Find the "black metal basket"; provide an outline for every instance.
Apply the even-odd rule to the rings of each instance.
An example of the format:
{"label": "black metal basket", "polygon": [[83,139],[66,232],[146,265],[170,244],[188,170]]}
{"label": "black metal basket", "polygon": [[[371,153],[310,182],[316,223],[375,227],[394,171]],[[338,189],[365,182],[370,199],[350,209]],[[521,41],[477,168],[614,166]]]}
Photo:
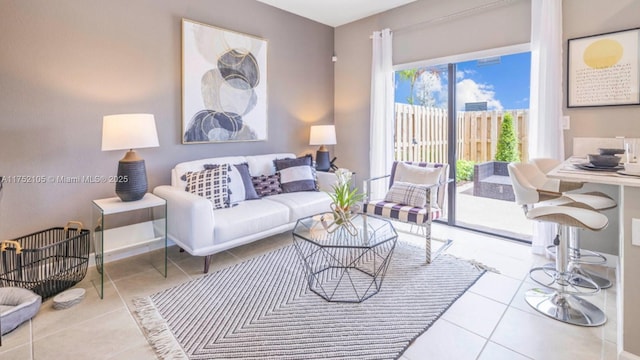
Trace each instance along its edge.
{"label": "black metal basket", "polygon": [[[86,275],[88,266],[90,246],[90,231],[82,228],[81,222],[69,221],[65,227],[55,227],[18,238],[14,240],[5,240],[0,243],[0,286],[15,286],[30,289],[45,299],[69,288],[81,281]],[[68,227],[72,224],[76,224],[76,230]]]}

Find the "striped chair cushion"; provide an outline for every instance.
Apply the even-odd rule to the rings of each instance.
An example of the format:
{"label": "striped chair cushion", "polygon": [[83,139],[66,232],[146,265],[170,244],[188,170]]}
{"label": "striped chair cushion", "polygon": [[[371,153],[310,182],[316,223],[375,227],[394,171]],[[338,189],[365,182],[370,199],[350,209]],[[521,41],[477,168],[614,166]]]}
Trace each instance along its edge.
{"label": "striped chair cushion", "polygon": [[[367,214],[385,217],[408,223],[422,224],[428,221],[427,214],[427,209],[423,207],[414,207],[386,201],[374,201],[364,205],[364,212]],[[430,212],[431,220],[437,219],[441,217],[442,213],[440,209],[432,207]]]}

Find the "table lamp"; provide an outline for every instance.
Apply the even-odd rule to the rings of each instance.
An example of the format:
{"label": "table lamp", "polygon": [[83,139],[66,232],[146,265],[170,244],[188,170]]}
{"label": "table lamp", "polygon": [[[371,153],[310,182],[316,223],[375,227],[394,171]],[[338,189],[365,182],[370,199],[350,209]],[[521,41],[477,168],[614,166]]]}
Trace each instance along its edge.
{"label": "table lamp", "polygon": [[336,145],[336,134],[334,125],[316,125],[311,127],[309,145],[321,145],[316,154],[316,169],[319,171],[329,171],[331,165],[329,151],[325,145]]}
{"label": "table lamp", "polygon": [[116,185],[116,194],[123,201],[134,201],[142,199],[147,191],[148,187],[144,160],[138,156],[134,149],[160,146],[153,114],[120,114],[103,116],[102,151],[129,149],[123,158],[119,161]]}

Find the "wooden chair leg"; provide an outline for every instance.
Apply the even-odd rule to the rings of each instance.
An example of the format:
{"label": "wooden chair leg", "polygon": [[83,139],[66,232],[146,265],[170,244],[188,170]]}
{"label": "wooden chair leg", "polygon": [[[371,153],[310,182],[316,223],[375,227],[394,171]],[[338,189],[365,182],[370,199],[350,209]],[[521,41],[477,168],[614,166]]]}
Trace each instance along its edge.
{"label": "wooden chair leg", "polygon": [[208,273],[211,259],[211,255],[209,255],[204,257],[204,272],[205,274]]}

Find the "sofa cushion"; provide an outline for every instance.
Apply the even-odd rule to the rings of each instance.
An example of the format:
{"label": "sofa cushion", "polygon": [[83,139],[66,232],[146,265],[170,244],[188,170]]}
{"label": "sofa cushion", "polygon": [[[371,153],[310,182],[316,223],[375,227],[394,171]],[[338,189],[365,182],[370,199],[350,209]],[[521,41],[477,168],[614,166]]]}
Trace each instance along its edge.
{"label": "sofa cushion", "polygon": [[304,156],[294,159],[278,159],[274,160],[276,170],[280,175],[280,181],[283,192],[316,191],[317,187],[315,177],[314,170],[312,166],[312,159],[311,155]]}
{"label": "sofa cushion", "polygon": [[230,206],[228,192],[228,178],[229,164],[223,164],[221,165],[214,165],[209,169],[193,172],[186,173],[187,186],[186,191],[203,197],[211,201],[215,209],[226,208]]}
{"label": "sofa cushion", "polygon": [[278,159],[291,158],[295,158],[296,156],[290,153],[277,153],[273,154],[248,156],[246,158],[251,176],[268,175],[272,175],[276,173],[274,164],[274,160]]}
{"label": "sofa cushion", "polygon": [[289,221],[296,221],[301,218],[321,213],[330,211],[330,206],[331,200],[328,194],[324,192],[295,192],[293,193],[284,193],[272,196],[268,198],[271,201],[280,203],[288,207],[291,211]]}
{"label": "sofa cushion", "polygon": [[280,184],[279,175],[274,173],[273,175],[268,175],[252,176],[252,182],[256,192],[259,197],[263,197],[282,193],[282,189]]}
{"label": "sofa cushion", "polygon": [[265,199],[241,202],[237,206],[213,211],[215,223],[214,232],[214,244],[217,244],[262,232],[289,223],[289,209],[285,206],[279,203]]}

